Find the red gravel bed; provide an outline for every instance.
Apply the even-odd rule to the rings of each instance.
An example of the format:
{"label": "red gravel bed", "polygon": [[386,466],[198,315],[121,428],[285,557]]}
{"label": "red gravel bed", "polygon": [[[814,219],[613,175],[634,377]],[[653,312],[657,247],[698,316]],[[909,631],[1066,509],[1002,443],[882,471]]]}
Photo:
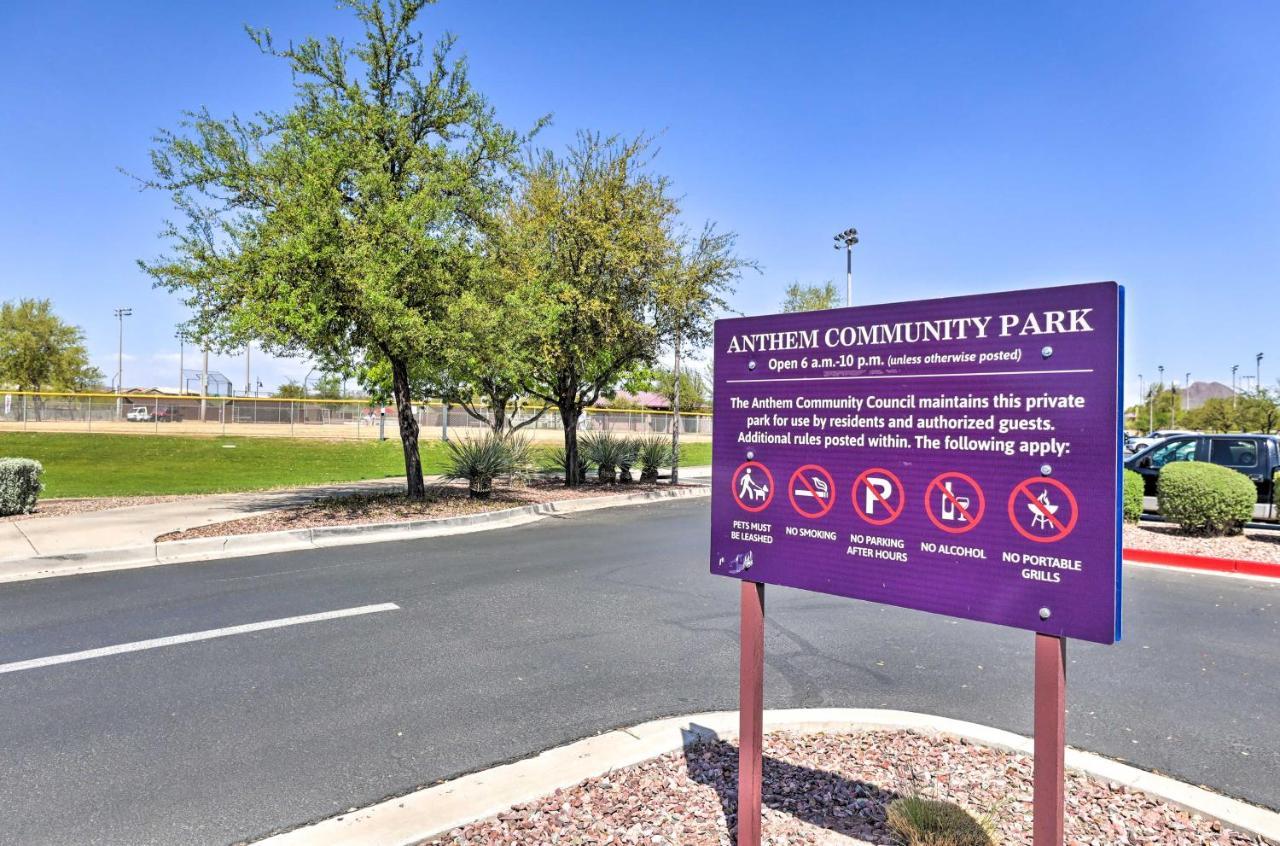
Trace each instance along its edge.
{"label": "red gravel bed", "polygon": [[489,512],[555,501],[666,490],[673,489],[670,484],[642,484],[638,483],[607,485],[591,482],[574,489],[567,489],[558,481],[540,480],[524,485],[495,488],[489,500],[471,499],[464,484],[429,485],[426,501],[414,501],[399,493],[362,494],[320,499],[304,505],[267,511],[250,517],[215,523],[159,536],[156,541],[164,541],[359,524],[404,522]]}
{"label": "red gravel bed", "polygon": [[[766,737],[764,771],[764,843],[779,846],[806,844],[895,844],[885,825],[885,806],[896,797],[913,793],[956,802],[979,817],[991,812],[1002,845],[1031,844],[1032,759],[1028,756],[1003,752],[955,739],[901,731],[846,734],[774,732]],[[714,739],[599,777],[425,842],[420,846],[514,846],[518,844],[668,844],[672,846],[729,846],[736,821],[737,746]],[[1067,846],[1111,846],[1115,844],[1161,844],[1165,846],[1242,846],[1265,843],[1132,790],[1069,771],[1067,779],[1066,838]]]}
{"label": "red gravel bed", "polygon": [[1123,546],[1128,548],[1275,564],[1280,564],[1280,530],[1246,529],[1240,535],[1218,538],[1197,537],[1185,534],[1177,527],[1171,524],[1143,523],[1137,526],[1125,524]]}

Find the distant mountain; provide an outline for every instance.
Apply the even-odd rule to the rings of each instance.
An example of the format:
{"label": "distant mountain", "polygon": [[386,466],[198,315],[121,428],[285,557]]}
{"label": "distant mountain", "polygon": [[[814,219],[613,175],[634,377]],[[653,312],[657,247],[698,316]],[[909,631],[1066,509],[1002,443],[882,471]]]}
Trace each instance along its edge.
{"label": "distant mountain", "polygon": [[1223,399],[1229,399],[1234,395],[1230,386],[1214,381],[1209,382],[1203,381],[1196,381],[1184,390],[1179,390],[1180,397],[1185,395],[1185,403],[1183,407],[1189,410],[1201,407],[1207,400],[1216,398]]}

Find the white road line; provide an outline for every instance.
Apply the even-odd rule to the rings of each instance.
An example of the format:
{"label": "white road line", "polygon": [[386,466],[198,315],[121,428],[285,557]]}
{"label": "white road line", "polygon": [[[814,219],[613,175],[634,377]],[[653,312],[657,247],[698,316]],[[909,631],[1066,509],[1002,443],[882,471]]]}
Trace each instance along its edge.
{"label": "white road line", "polygon": [[240,625],[121,644],[94,649],[8,663],[0,665],[0,674],[8,673],[144,650],[302,624],[395,610],[400,609],[396,603],[383,603]]}

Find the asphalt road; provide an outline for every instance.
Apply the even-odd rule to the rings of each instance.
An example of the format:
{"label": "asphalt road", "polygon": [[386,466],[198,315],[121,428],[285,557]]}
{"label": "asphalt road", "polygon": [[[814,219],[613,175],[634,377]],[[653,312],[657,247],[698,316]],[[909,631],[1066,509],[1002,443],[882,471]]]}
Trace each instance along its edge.
{"label": "asphalt road", "polygon": [[[435,539],[209,562],[0,586],[0,665],[122,643],[382,603],[400,608],[0,674],[0,842],[16,844],[223,844],[261,835],[616,726],[693,711],[736,707],[736,583],[706,574],[708,509],[704,500],[595,512],[515,529]],[[1113,648],[1072,643],[1069,649],[1069,743],[1280,808],[1280,588],[1273,584],[1134,568],[1127,573],[1127,640]],[[871,706],[930,712],[1030,732],[1032,637],[1024,632],[771,587],[767,599],[767,703],[770,707]]]}

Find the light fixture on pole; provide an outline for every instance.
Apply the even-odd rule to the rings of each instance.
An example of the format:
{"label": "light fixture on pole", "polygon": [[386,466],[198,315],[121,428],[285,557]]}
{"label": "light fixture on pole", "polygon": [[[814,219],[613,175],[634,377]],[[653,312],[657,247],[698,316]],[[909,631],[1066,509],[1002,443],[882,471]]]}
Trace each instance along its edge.
{"label": "light fixture on pole", "polygon": [[1255,386],[1257,391],[1261,396],[1262,387],[1260,371],[1261,362],[1264,356],[1263,352],[1258,352],[1255,357],[1256,372],[1255,379],[1256,381]]}
{"label": "light fixture on pole", "polygon": [[834,236],[835,243],[834,248],[838,250],[843,242],[846,250],[846,306],[852,306],[852,274],[851,265],[852,247],[859,242],[857,230],[851,227],[839,233]]}
{"label": "light fixture on pole", "polygon": [[1184,380],[1184,391],[1183,398],[1184,412],[1189,410],[1189,395],[1190,377],[1191,373],[1189,371],[1185,373]]}
{"label": "light fixture on pole", "polygon": [[1163,391],[1163,373],[1165,369],[1163,365],[1158,365],[1159,378],[1156,393],[1157,398]]}
{"label": "light fixture on pole", "polygon": [[179,366],[179,378],[177,388],[178,395],[181,396],[185,394],[185,381],[184,358],[185,337],[181,329],[174,333],[176,338],[180,343]]}
{"label": "light fixture on pole", "polygon": [[1239,369],[1239,364],[1231,366],[1232,376],[1233,410],[1236,406],[1237,396],[1236,398],[1237,390],[1237,373]]}

